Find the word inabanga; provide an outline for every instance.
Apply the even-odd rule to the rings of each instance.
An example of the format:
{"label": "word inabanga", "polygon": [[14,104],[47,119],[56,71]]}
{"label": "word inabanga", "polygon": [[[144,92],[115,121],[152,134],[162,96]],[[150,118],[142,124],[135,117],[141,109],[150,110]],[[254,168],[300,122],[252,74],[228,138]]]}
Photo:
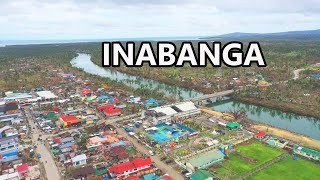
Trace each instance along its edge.
{"label": "word inabanga", "polygon": [[141,42],[140,46],[138,51],[135,51],[135,42],[125,42],[125,49],[120,42],[102,42],[102,49],[102,65],[105,67],[119,67],[121,60],[128,67],[142,67],[143,63],[147,63],[152,67],[182,67],[186,63],[190,63],[191,67],[206,67],[209,61],[213,67],[220,67],[222,62],[228,66],[233,67],[250,67],[252,63],[256,63],[258,67],[266,67],[266,63],[262,52],[258,42],[250,42],[245,53],[243,53],[243,44],[240,42],[230,42],[226,44],[221,48],[221,42],[214,42],[210,45],[206,42],[198,42],[197,53],[196,54],[192,42],[183,42],[178,51],[174,43],[170,42],[157,42],[156,55],[151,42]]}

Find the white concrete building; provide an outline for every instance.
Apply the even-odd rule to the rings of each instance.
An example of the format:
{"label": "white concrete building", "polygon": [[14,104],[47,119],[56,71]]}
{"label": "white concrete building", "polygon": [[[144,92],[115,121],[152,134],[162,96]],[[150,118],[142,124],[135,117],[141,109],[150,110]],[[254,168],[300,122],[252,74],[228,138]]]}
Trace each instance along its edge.
{"label": "white concrete building", "polygon": [[78,155],[72,158],[71,159],[72,162],[74,166],[76,166],[86,164],[86,162],[87,158],[85,154],[80,154],[82,155]]}
{"label": "white concrete building", "polygon": [[57,96],[50,91],[39,91],[37,92],[36,93],[36,94],[39,98],[40,96],[42,100],[51,100],[56,99],[59,97]]}
{"label": "white concrete building", "polygon": [[162,116],[158,117],[155,119],[156,121],[155,123],[163,122],[167,122],[172,120],[174,118],[186,118],[194,116],[201,114],[201,110],[200,109],[196,107],[194,103],[190,101],[186,101],[188,102],[182,102],[174,104],[163,106],[158,107],[150,109],[149,110],[157,112],[155,113],[165,114]]}

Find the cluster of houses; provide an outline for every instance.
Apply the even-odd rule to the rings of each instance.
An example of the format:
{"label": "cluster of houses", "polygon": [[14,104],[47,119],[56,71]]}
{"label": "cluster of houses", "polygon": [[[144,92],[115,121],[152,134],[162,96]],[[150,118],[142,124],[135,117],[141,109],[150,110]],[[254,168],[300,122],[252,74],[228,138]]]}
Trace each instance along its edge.
{"label": "cluster of houses", "polygon": [[282,149],[288,147],[292,149],[293,153],[315,161],[320,161],[320,151],[315,150],[310,148],[301,146],[290,142],[285,139],[271,135],[267,135],[267,133],[263,131],[257,131],[254,136],[261,141],[271,146]]}
{"label": "cluster of houses", "polygon": [[153,164],[150,157],[146,156],[141,153],[137,152],[131,142],[127,140],[124,136],[118,134],[114,126],[101,124],[98,129],[94,134],[81,130],[74,130],[55,136],[48,140],[51,152],[58,162],[58,166],[66,167],[73,167],[70,173],[70,177],[77,179],[85,178],[90,179],[122,179],[135,177],[138,178],[146,175],[150,177],[157,169]]}
{"label": "cluster of houses", "polygon": [[0,163],[11,162],[17,160],[19,160],[19,155],[18,157],[20,143],[19,142],[18,131],[14,128],[9,126],[5,126],[0,129]]}
{"label": "cluster of houses", "polygon": [[31,164],[25,163],[23,164],[19,163],[21,164],[16,164],[12,166],[3,165],[1,168],[2,174],[1,176],[0,174],[0,180],[19,180],[23,179],[28,180],[37,180],[41,178],[41,175],[39,165],[35,164]]}

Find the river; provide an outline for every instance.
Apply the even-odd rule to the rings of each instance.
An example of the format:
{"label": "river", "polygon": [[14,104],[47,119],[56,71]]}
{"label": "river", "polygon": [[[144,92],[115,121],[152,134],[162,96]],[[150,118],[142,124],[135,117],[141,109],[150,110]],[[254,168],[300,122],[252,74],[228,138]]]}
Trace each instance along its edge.
{"label": "river", "polygon": [[[249,119],[260,122],[264,123],[290,131],[309,136],[314,139],[320,140],[320,120],[310,117],[301,116],[291,113],[287,113],[279,110],[238,102],[228,98],[225,98],[221,100],[216,99],[210,104],[205,105],[212,109],[219,111],[226,111],[231,110],[246,109]],[[178,98],[181,97],[185,99],[193,97],[201,96],[203,94],[191,89],[182,88],[175,86],[170,85],[156,81],[143,78],[119,72],[109,69],[100,67],[92,62],[90,55],[84,54],[80,54],[71,61],[72,66],[83,69],[87,73],[93,74],[119,81],[123,82],[127,85],[134,88],[147,88],[159,91],[165,93],[165,95]]]}
{"label": "river", "polygon": [[136,88],[134,89],[141,88],[146,88],[156,90],[162,92],[167,96],[174,97],[178,99],[180,98],[180,97],[184,99],[186,98],[195,97],[203,95],[203,94],[191,89],[182,88],[175,86],[170,85],[153,80],[146,79],[138,76],[135,76],[123,73],[109,69],[101,67],[93,63],[90,58],[91,58],[90,55],[86,54],[79,54],[78,56],[71,60],[72,67],[76,67],[82,69],[86,72],[92,74],[98,75],[100,76],[109,78],[113,80],[120,81],[131,87]]}

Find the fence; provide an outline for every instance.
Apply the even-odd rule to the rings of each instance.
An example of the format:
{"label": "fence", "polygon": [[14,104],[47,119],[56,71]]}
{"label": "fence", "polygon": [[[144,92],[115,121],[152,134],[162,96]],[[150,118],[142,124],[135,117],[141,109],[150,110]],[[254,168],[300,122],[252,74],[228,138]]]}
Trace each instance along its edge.
{"label": "fence", "polygon": [[245,179],[255,173],[275,163],[284,158],[289,154],[286,153],[285,153],[281,154],[282,155],[276,157],[271,160],[264,163],[248,172],[241,176],[239,179]]}

